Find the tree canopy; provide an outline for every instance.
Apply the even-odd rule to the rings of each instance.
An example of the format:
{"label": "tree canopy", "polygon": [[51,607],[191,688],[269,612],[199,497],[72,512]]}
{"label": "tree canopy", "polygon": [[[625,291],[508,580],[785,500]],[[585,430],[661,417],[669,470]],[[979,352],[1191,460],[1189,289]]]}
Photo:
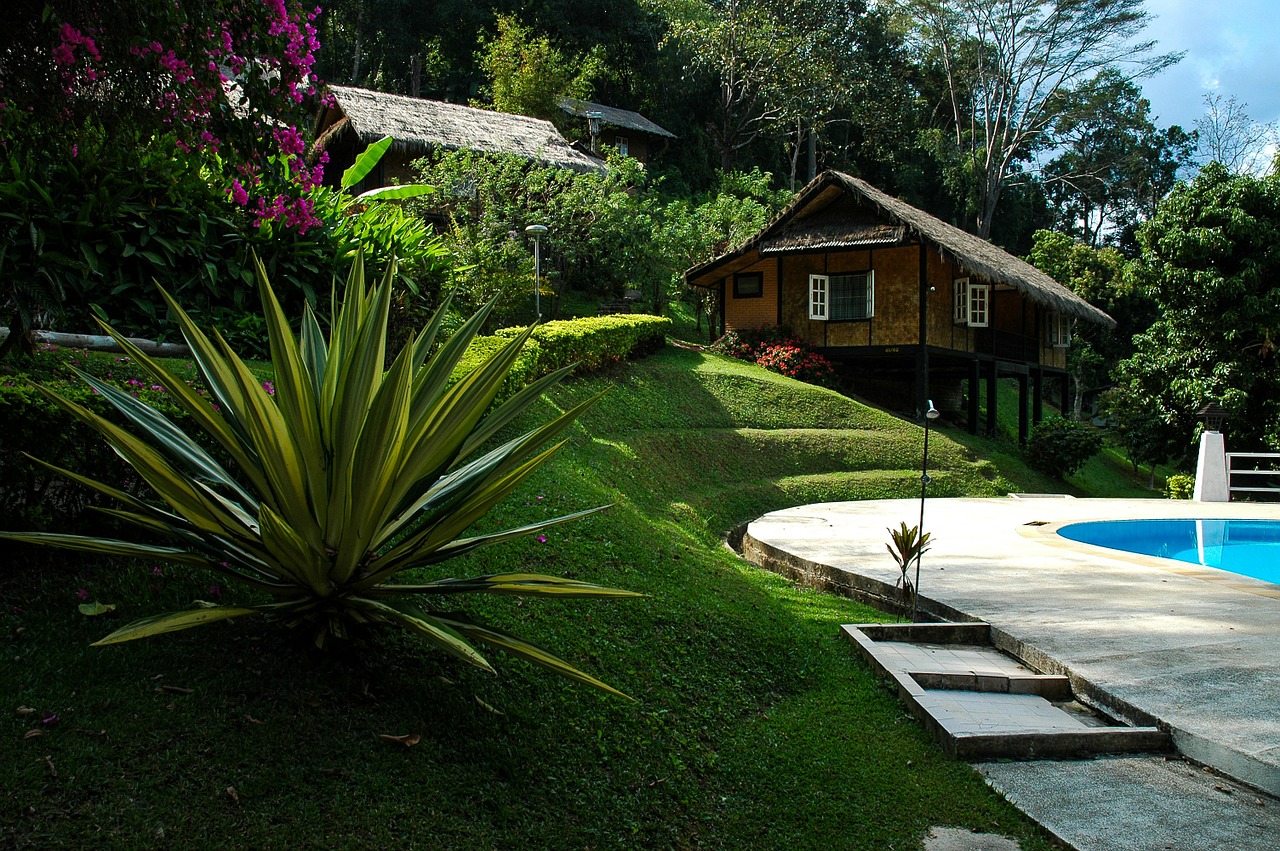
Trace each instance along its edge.
{"label": "tree canopy", "polygon": [[1179,60],[1178,54],[1154,54],[1155,42],[1138,40],[1150,17],[1138,0],[901,0],[902,15],[922,63],[939,67],[943,86],[939,118],[964,170],[976,232],[983,237],[991,235],[994,216],[1004,190],[1034,154],[1050,144],[1052,127],[1067,103],[1066,94],[1107,68],[1124,79],[1141,79]]}
{"label": "tree canopy", "polygon": [[1227,431],[1236,446],[1280,448],[1280,370],[1276,352],[1280,339],[1280,178],[1233,174],[1223,165],[1211,162],[1190,182],[1175,188],[1153,219],[1138,232],[1143,254],[1137,270],[1160,311],[1160,318],[1135,338],[1136,352],[1118,368],[1119,382],[1137,395],[1189,446],[1194,432],[1196,411],[1213,402],[1228,411]]}

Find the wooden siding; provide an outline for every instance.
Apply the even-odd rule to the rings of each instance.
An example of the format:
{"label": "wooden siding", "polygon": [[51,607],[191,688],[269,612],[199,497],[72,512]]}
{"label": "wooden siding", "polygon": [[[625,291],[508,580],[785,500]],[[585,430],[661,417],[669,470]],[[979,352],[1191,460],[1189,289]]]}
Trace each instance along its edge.
{"label": "wooden siding", "polygon": [[[787,326],[798,337],[820,348],[919,345],[919,301],[920,245],[886,248],[760,256],[758,252],[736,271],[761,273],[764,281],[761,297],[733,298],[733,273],[723,279],[725,290],[724,315],[727,329],[744,329],[776,324]],[[992,335],[998,333],[1007,340],[1017,336],[1026,357],[1015,358],[1050,368],[1066,369],[1066,350],[1048,347],[1044,322],[1046,312],[1012,288],[992,287],[989,328],[973,328],[953,322],[956,277],[968,277],[936,250],[925,250],[928,287],[928,344],[960,353],[992,354]],[[875,311],[870,320],[838,321],[810,320],[808,308],[808,279],[811,274],[837,275],[870,271],[875,273]],[[779,295],[779,273],[782,287]]]}
{"label": "wooden siding", "polygon": [[628,142],[628,156],[644,163],[648,163],[660,148],[660,144],[655,145],[652,137],[642,131],[611,128],[607,128],[602,130],[598,137],[599,143],[616,148],[618,137],[626,138]]}

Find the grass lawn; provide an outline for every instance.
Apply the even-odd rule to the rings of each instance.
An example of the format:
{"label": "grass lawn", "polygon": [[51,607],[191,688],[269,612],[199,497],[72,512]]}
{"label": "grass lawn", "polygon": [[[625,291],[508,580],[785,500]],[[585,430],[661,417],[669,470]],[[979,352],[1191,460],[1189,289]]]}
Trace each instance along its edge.
{"label": "grass lawn", "polygon": [[[287,644],[267,625],[248,620],[100,649],[86,645],[135,617],[187,606],[192,599],[243,594],[204,576],[161,565],[80,561],[66,554],[24,552],[0,569],[0,688],[8,703],[0,743],[0,845],[8,847],[415,846],[449,848],[917,848],[929,825],[951,825],[1017,836],[1028,850],[1050,848],[1040,831],[990,790],[966,764],[948,760],[838,635],[838,624],[886,619],[885,615],[846,600],[799,589],[740,560],[720,543],[724,529],[769,510],[814,501],[917,495],[921,430],[840,396],[723,357],[670,348],[607,375],[571,381],[540,401],[532,416],[544,418],[609,385],[614,389],[577,424],[563,452],[484,523],[495,527],[608,502],[612,510],[547,532],[546,542],[525,540],[483,551],[446,566],[454,576],[524,568],[630,588],[650,595],[641,600],[555,602],[501,598],[469,601],[473,613],[543,644],[636,698],[634,703],[603,696],[517,660],[496,658],[496,679],[445,658],[414,639],[388,633],[323,657]],[[944,429],[929,449],[936,497],[1047,489],[1005,450]],[[78,593],[119,608],[96,618],[80,614]],[[420,736],[412,748],[379,736]]]}

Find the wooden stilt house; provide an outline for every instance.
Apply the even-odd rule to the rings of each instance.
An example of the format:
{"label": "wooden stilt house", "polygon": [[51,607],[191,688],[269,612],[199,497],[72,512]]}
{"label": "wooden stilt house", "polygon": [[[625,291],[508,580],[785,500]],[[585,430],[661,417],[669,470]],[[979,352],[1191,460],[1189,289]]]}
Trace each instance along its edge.
{"label": "wooden stilt house", "polygon": [[1041,417],[1045,382],[1066,376],[1067,354],[1075,321],[1114,327],[1114,320],[1030,264],[977,237],[944,222],[849,175],[829,170],[811,181],[775,219],[743,245],[684,273],[686,283],[718,292],[721,331],[779,324],[822,351],[852,383],[855,391],[895,409],[922,414],[931,398],[940,409],[964,414],[971,431],[979,430],[979,399],[986,394],[987,432],[995,431],[998,378],[1015,378],[1019,388],[1019,432],[1022,440]]}

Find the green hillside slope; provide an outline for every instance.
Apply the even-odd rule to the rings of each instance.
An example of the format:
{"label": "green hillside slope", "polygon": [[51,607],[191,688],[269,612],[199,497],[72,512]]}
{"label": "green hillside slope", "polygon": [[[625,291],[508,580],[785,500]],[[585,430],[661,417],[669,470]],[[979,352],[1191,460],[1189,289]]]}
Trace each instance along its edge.
{"label": "green hillside slope", "polygon": [[[604,400],[577,424],[564,451],[486,521],[493,526],[610,502],[610,511],[447,565],[457,575],[527,568],[630,588],[650,596],[625,602],[480,599],[471,611],[554,650],[633,696],[635,703],[601,696],[518,661],[498,658],[496,679],[441,657],[411,638],[388,635],[334,657],[277,648],[278,634],[256,622],[222,626],[102,649],[85,646],[124,621],[211,594],[208,577],[152,573],[152,565],[24,566],[0,578],[0,641],[7,660],[0,688],[11,707],[30,706],[34,714],[9,714],[0,729],[0,845],[122,847],[161,841],[171,846],[518,848],[913,848],[933,824],[1017,835],[1027,849],[1049,847],[1041,835],[964,764],[950,761],[839,637],[838,624],[886,618],[853,602],[802,590],[741,561],[719,543],[724,529],[767,510],[814,500],[917,495],[921,429],[839,396],[716,356],[670,349],[610,374],[571,382],[540,402],[536,418],[612,386]],[[996,495],[1015,486],[991,463],[941,434],[930,448],[936,494]],[[76,610],[78,590],[119,609],[87,619]],[[380,734],[421,736],[413,748],[379,738]]]}

